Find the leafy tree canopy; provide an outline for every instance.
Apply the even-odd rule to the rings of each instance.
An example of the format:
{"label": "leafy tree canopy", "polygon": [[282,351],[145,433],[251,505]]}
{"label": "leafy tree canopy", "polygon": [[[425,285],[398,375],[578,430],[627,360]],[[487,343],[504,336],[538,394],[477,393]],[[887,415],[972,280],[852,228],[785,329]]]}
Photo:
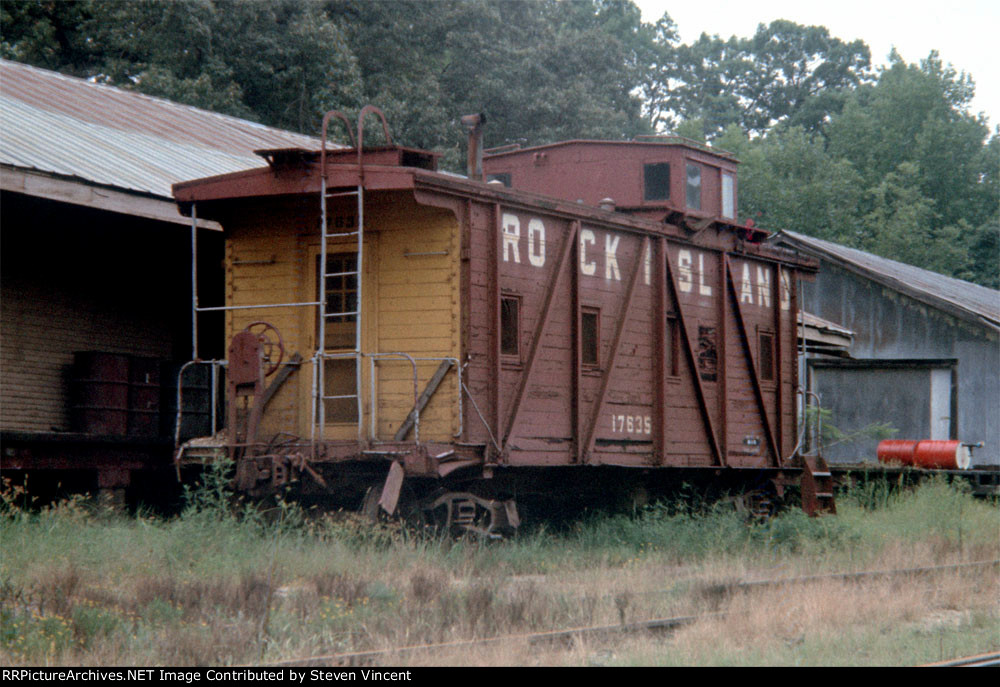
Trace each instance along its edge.
{"label": "leafy tree canopy", "polygon": [[0,53],[3,57],[314,135],[323,112],[333,108],[356,112],[364,102],[381,106],[399,143],[442,151],[446,168],[461,169],[463,139],[456,118],[471,111],[487,113],[487,145],[534,144],[574,138],[627,139],[640,134],[672,131],[734,151],[740,159],[740,210],[767,228],[797,230],[991,286],[1000,287],[1000,132],[967,111],[975,90],[971,76],[955,71],[934,52],[919,64],[907,64],[895,53],[886,67],[873,72],[867,45],[831,36],[826,28],[777,20],[746,37],[706,35],[682,45],[669,13],[648,24],[630,0],[393,0],[389,3],[363,0],[5,0],[0,6]]}

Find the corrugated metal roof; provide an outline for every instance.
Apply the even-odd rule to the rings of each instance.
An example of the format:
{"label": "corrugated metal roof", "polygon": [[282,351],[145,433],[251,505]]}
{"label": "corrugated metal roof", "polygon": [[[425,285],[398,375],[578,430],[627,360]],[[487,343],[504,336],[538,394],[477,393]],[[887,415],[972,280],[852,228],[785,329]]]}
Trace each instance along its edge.
{"label": "corrugated metal roof", "polygon": [[1000,292],[965,281],[827,241],[784,230],[779,236],[786,237],[789,243],[813,254],[861,271],[874,280],[931,305],[961,314],[976,321],[986,321],[995,327],[1000,326]]}
{"label": "corrugated metal roof", "polygon": [[319,149],[319,139],[72,77],[0,59],[0,163],[80,179],[84,181],[172,199],[171,185],[177,182],[267,166],[253,151],[257,149],[291,147]]}

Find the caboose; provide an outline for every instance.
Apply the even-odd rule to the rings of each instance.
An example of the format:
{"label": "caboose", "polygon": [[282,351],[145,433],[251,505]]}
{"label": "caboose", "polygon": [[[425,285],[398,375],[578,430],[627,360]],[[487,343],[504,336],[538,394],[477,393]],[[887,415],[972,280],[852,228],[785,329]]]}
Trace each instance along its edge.
{"label": "caboose", "polygon": [[[320,149],[263,150],[267,168],[176,184],[173,191],[183,213],[220,222],[226,235],[224,304],[193,304],[196,319],[208,311],[225,313],[226,359],[199,361],[196,334],[193,365],[211,365],[225,381],[226,409],[214,435],[185,441],[178,449],[178,464],[203,463],[225,453],[235,461],[239,488],[257,496],[290,488],[369,511],[404,512],[449,528],[489,533],[519,524],[518,498],[531,494],[552,500],[643,489],[643,485],[697,478],[724,485],[801,486],[807,511],[834,508],[829,473],[819,456],[800,456],[797,423],[797,282],[817,269],[813,262],[767,245],[767,232],[737,220],[736,160],[728,154],[679,138],[653,138],[624,142],[580,141],[480,153],[481,118],[470,117],[470,176],[439,172],[434,153],[393,145],[382,113],[370,106],[361,111],[356,131],[340,112],[326,115]],[[380,117],[386,145],[364,147],[364,121]],[[350,148],[326,143],[329,122],[344,123],[354,140]]]}

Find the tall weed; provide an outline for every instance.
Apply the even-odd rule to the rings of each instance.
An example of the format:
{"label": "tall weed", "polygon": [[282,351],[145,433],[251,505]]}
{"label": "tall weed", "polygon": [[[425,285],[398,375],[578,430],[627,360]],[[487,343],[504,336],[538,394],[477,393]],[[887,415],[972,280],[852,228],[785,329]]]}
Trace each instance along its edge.
{"label": "tall weed", "polygon": [[220,456],[208,465],[194,484],[185,484],[183,490],[184,507],[181,518],[198,518],[212,520],[229,520],[234,514],[233,506],[236,502],[236,497],[232,487],[235,465],[232,460]]}
{"label": "tall weed", "polygon": [[174,518],[95,516],[72,501],[36,511],[6,509],[0,523],[4,552],[0,568],[0,663],[88,662],[205,663],[261,662],[295,655],[520,632],[589,623],[613,623],[655,613],[689,613],[705,602],[690,596],[699,579],[766,577],[776,568],[791,575],[850,569],[849,565],[897,567],[960,560],[980,560],[1000,556],[1000,509],[943,480],[932,480],[913,490],[874,482],[841,498],[837,517],[808,518],[799,510],[788,510],[767,521],[749,523],[730,503],[676,500],[642,507],[627,515],[592,515],[561,531],[538,526],[506,540],[431,538],[390,523],[375,524],[341,514],[317,516],[282,498],[254,507],[232,499],[228,468],[221,464],[190,492],[186,509]]}

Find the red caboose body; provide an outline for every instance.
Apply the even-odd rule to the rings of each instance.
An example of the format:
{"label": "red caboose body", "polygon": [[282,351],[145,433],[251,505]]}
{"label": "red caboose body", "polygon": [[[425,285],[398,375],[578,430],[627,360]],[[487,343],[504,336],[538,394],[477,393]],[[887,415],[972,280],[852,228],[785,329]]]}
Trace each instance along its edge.
{"label": "red caboose body", "polygon": [[[241,407],[218,437],[193,440],[179,450],[180,461],[203,461],[224,447],[237,461],[240,486],[256,494],[295,485],[345,502],[369,494],[368,505],[395,511],[402,497],[409,508],[442,514],[446,525],[487,530],[518,522],[513,497],[532,492],[566,496],[585,491],[612,492],[641,475],[657,481],[686,479],[693,472],[725,484],[801,481],[807,509],[833,505],[823,464],[797,456],[797,280],[815,264],[763,244],[764,232],[736,223],[735,162],[730,156],[672,139],[668,142],[572,142],[548,148],[548,163],[535,165],[542,148],[488,157],[485,166],[503,185],[438,172],[431,154],[392,146],[376,150],[266,151],[269,168],[175,185],[175,196],[186,212],[220,221],[226,232],[227,303],[196,310],[225,310],[228,339],[256,321],[267,320],[282,332],[286,361],[230,402]],[[619,211],[598,206],[612,196]],[[598,150],[601,164],[582,164]],[[549,163],[556,178],[537,170]],[[263,332],[261,344],[276,344]]]}

